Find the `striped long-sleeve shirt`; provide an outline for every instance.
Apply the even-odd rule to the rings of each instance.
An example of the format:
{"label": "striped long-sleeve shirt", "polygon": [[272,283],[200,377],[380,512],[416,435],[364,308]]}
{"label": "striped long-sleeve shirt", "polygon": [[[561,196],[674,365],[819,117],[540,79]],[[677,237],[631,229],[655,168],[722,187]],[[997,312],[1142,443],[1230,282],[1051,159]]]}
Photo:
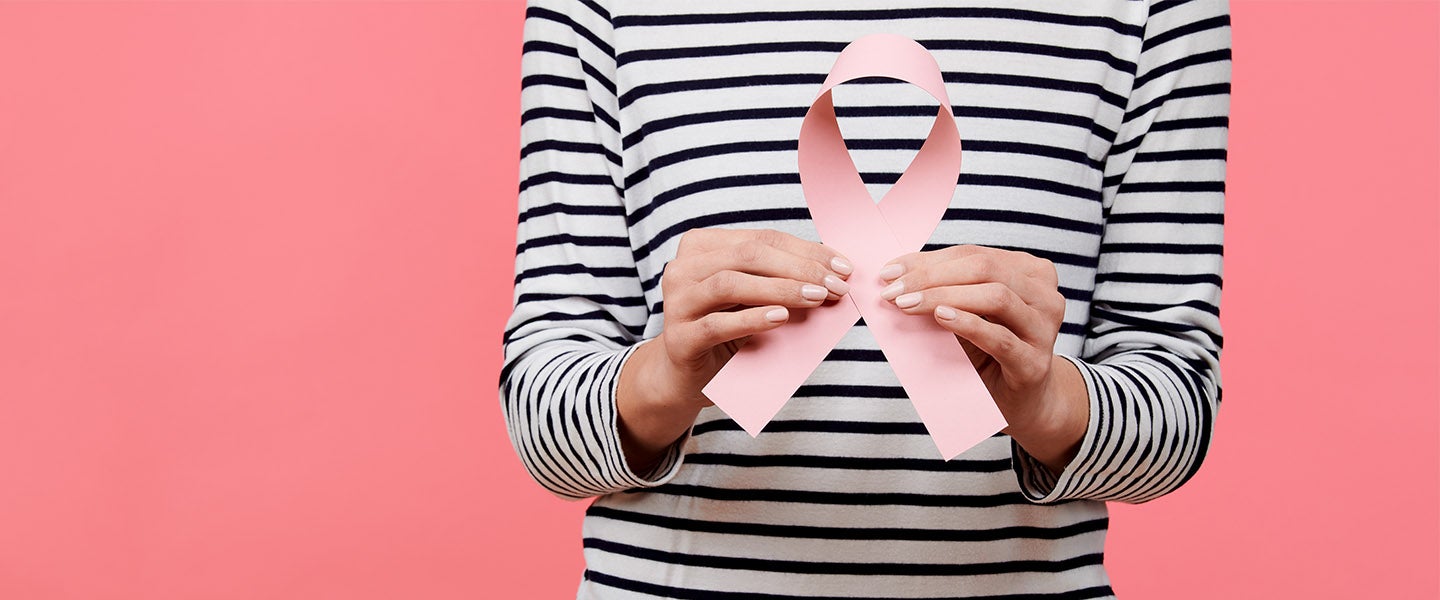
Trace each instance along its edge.
{"label": "striped long-sleeve shirt", "polygon": [[[1194,475],[1205,456],[1220,397],[1222,235],[1230,77],[1230,27],[1225,0],[1057,0],[1048,2],[843,0],[831,2],[531,0],[524,29],[520,186],[514,310],[505,332],[500,394],[514,448],[535,481],[564,499],[594,498],[582,525],[586,572],[577,575],[582,598],[1092,598],[1112,595],[1102,562],[1109,501],[1140,503],[1173,491]],[[1055,263],[1067,308],[1054,352],[1078,366],[1088,391],[1089,421],[1077,457],[1057,476],[1000,433],[949,462],[940,456],[863,322],[854,326],[757,439],[714,408],[706,408],[655,468],[638,474],[627,467],[616,425],[616,377],[635,346],[657,336],[664,322],[659,279],[683,232],[698,227],[771,228],[819,242],[798,183],[795,142],[803,116],[840,49],[859,36],[880,32],[904,34],[930,49],[943,71],[964,146],[963,168],[950,207],[924,249],[975,244],[1031,253]],[[906,84],[871,80],[837,88],[837,112],[858,169],[877,198],[902,173],[934,118],[933,100]]]}

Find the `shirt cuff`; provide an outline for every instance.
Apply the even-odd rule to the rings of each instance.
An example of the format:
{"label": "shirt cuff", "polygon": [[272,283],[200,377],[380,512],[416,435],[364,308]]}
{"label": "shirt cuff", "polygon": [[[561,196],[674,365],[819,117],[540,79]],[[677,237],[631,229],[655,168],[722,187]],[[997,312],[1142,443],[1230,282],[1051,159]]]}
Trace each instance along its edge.
{"label": "shirt cuff", "polygon": [[1087,428],[1076,456],[1059,474],[1055,474],[1042,462],[1027,452],[1012,438],[1012,465],[1022,492],[1026,499],[1037,504],[1048,504],[1083,498],[1087,482],[1095,480],[1093,476],[1101,467],[1103,453],[1097,452],[1098,434],[1103,431],[1106,418],[1106,407],[1102,406],[1097,392],[1099,388],[1093,366],[1080,358],[1059,354],[1064,358],[1075,364],[1086,384],[1089,408]]}
{"label": "shirt cuff", "polygon": [[639,488],[655,487],[666,483],[676,476],[683,465],[686,454],[685,448],[693,433],[694,423],[674,442],[667,447],[664,454],[656,464],[640,473],[635,472],[624,454],[618,423],[619,410],[617,404],[619,374],[634,352],[640,345],[652,341],[646,340],[628,347],[620,356],[609,389],[608,398],[610,419],[607,426],[610,443],[606,445],[612,449],[619,466],[618,473],[620,487]]}

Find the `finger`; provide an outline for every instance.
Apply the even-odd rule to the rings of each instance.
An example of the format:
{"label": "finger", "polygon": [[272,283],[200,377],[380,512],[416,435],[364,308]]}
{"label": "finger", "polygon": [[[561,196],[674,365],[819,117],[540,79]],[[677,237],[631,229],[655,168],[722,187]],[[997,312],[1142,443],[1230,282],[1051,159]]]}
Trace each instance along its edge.
{"label": "finger", "polygon": [[762,276],[786,278],[823,286],[830,292],[830,299],[837,299],[850,291],[850,286],[844,280],[845,276],[837,271],[830,265],[782,250],[755,240],[750,240],[733,246],[725,247],[693,257],[689,260],[688,273],[698,281],[720,271],[731,270]]}
{"label": "finger", "polygon": [[975,314],[949,306],[941,305],[934,308],[933,317],[942,327],[973,344],[991,357],[1000,365],[1003,377],[1015,388],[1024,388],[1037,384],[1044,376],[1041,351],[1020,339],[1009,329],[1000,324],[988,321]]}
{"label": "finger", "polygon": [[1018,257],[999,257],[989,254],[971,254],[957,260],[929,260],[919,264],[908,272],[892,281],[882,292],[882,298],[892,300],[903,294],[946,286],[971,285],[990,283],[998,283],[1009,287],[1027,304],[1034,306],[1047,306],[1056,290],[1053,284],[1047,285],[1038,279],[1024,275]]}
{"label": "finger", "polygon": [[691,230],[682,235],[677,256],[711,251],[749,241],[753,241],[818,262],[829,267],[843,278],[848,277],[853,271],[853,266],[846,258],[834,250],[822,244],[801,239],[792,235],[771,229],[731,229],[701,228]]}
{"label": "finger", "polygon": [[916,252],[902,255],[888,262],[881,270],[881,278],[885,281],[891,281],[904,274],[925,266],[943,262],[958,261],[971,257],[980,257],[981,261],[988,260],[997,261],[1011,264],[1013,269],[1027,276],[1044,277],[1047,271],[1054,273],[1053,263],[1025,252],[1016,251],[971,244],[962,244],[926,252]]}
{"label": "finger", "polygon": [[786,278],[766,277],[725,269],[693,285],[680,288],[670,306],[677,310],[677,316],[686,319],[698,319],[709,313],[737,306],[755,306],[778,305],[795,308],[809,308],[819,306],[829,298],[829,291],[822,286]]}
{"label": "finger", "polygon": [[1038,310],[1026,303],[1008,286],[992,282],[982,284],[938,287],[918,292],[910,292],[895,298],[894,303],[901,310],[909,314],[929,314],[941,306],[946,306],[984,317],[993,322],[1010,330],[1019,338],[1038,344],[1053,339],[1051,320]]}
{"label": "finger", "polygon": [[789,318],[789,312],[785,307],[771,305],[751,308],[739,311],[711,313],[698,320],[687,322],[676,329],[675,334],[690,353],[697,355],[719,345],[769,330],[784,324]]}

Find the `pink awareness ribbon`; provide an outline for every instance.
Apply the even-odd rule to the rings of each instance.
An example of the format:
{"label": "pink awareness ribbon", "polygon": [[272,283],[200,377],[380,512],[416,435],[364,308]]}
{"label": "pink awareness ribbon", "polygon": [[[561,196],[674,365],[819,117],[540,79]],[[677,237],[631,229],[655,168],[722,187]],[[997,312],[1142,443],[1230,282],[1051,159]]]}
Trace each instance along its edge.
{"label": "pink awareness ribbon", "polygon": [[[843,49],[803,121],[798,143],[799,172],[805,199],[822,240],[852,261],[851,291],[838,303],[793,312],[788,324],[754,336],[703,389],[706,396],[751,435],[756,437],[852,326],[862,316],[945,461],[951,459],[1004,428],[1007,423],[956,337],[927,315],[907,315],[880,297],[884,285],[878,274],[885,263],[901,255],[922,249],[950,203],[960,172],[961,142],[938,64],[923,46],[901,35],[877,34],[859,38]],[[831,95],[832,88],[849,80],[877,76],[891,77],[922,88],[940,103],[930,134],[905,172],[877,205],[871,197],[851,159],[839,129]]]}

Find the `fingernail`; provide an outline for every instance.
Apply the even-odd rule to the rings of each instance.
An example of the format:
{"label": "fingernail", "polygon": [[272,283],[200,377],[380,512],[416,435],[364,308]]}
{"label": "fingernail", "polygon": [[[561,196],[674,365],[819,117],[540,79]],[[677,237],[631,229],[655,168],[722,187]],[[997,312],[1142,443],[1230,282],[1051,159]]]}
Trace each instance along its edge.
{"label": "fingernail", "polygon": [[824,300],[828,295],[826,288],[817,285],[807,284],[801,287],[802,296],[807,300],[815,301]]}
{"label": "fingernail", "polygon": [[900,276],[904,271],[904,266],[900,264],[891,264],[884,267],[879,273],[880,279],[887,281],[892,280]]}
{"label": "fingernail", "polygon": [[839,257],[833,257],[831,261],[831,266],[834,271],[842,275],[850,275],[853,271],[853,266],[847,261]]}
{"label": "fingernail", "polygon": [[837,295],[844,295],[850,290],[850,286],[844,281],[836,277],[828,275],[824,277],[824,283],[827,289]]}
{"label": "fingernail", "polygon": [[947,306],[938,306],[935,310],[935,315],[942,320],[954,320],[958,315],[955,309]]}
{"label": "fingernail", "polygon": [[921,293],[916,292],[899,296],[900,297],[895,298],[895,304],[901,308],[909,308],[918,305],[921,301]]}
{"label": "fingernail", "polygon": [[765,318],[772,323],[784,322],[788,316],[788,311],[784,307],[773,309],[765,313]]}
{"label": "fingernail", "polygon": [[883,299],[888,300],[894,299],[904,291],[904,281],[896,281],[884,289],[882,291],[881,295]]}

